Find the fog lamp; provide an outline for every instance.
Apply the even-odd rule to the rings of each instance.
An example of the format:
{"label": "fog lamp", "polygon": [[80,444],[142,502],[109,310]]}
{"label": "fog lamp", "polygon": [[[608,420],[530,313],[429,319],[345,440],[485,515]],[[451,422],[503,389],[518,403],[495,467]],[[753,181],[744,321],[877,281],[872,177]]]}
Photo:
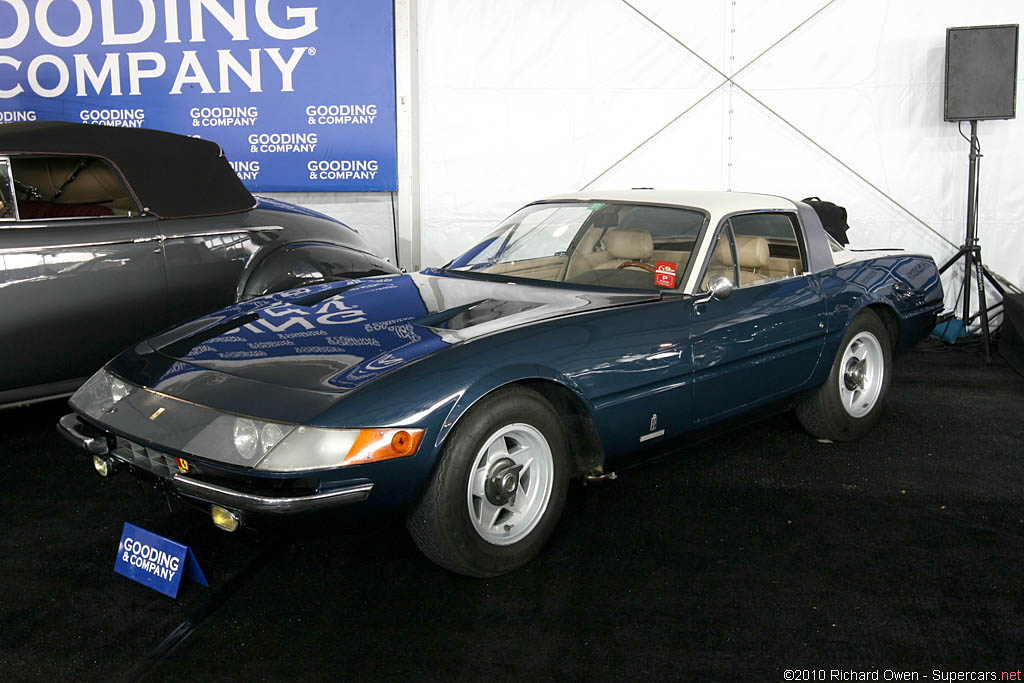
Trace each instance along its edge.
{"label": "fog lamp", "polygon": [[237,512],[215,505],[211,507],[211,518],[214,525],[223,530],[230,532],[236,531],[241,525],[240,515]]}
{"label": "fog lamp", "polygon": [[94,467],[99,474],[104,477],[110,476],[114,471],[115,467],[113,461],[98,455],[93,455],[93,461]]}

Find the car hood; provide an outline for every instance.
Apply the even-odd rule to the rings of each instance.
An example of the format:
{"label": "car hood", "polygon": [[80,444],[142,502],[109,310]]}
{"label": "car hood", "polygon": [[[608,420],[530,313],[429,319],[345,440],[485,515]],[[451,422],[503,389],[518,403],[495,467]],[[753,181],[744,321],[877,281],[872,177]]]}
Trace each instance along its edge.
{"label": "car hood", "polygon": [[193,400],[187,393],[197,373],[203,372],[236,377],[261,384],[335,395],[346,393],[381,375],[433,354],[479,337],[573,313],[655,299],[659,293],[598,291],[486,279],[476,275],[436,270],[317,285],[247,301],[173,329],[135,348],[135,355],[155,354],[165,360],[163,372],[148,378],[151,387],[170,395]]}

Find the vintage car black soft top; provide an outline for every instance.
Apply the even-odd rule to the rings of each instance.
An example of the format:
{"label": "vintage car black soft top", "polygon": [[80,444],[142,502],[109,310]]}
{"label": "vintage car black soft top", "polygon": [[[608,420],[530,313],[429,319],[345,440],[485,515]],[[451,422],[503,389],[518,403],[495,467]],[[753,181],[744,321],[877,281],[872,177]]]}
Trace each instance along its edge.
{"label": "vintage car black soft top", "polygon": [[235,213],[253,208],[255,201],[228,163],[219,145],[211,141],[150,129],[134,129],[50,121],[0,124],[0,154],[88,155],[103,158],[122,175],[134,197],[145,212],[163,218],[175,218]]}

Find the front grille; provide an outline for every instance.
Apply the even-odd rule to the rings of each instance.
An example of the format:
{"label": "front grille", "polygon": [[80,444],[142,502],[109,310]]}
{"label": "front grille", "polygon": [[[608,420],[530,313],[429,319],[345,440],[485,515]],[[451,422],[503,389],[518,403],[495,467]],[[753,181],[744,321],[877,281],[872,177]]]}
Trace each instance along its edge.
{"label": "front grille", "polygon": [[159,451],[140,445],[117,435],[115,448],[112,453],[115,457],[163,478],[170,478],[177,470],[174,458]]}

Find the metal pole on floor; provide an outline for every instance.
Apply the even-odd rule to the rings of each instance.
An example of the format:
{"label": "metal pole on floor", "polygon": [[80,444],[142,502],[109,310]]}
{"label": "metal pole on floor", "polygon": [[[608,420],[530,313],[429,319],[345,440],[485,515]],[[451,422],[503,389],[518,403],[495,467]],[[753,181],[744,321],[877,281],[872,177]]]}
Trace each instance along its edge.
{"label": "metal pole on floor", "polygon": [[417,0],[394,0],[394,22],[398,168],[396,258],[397,265],[408,270],[418,270],[421,264],[420,230],[418,80],[418,33]]}
{"label": "metal pole on floor", "polygon": [[960,258],[964,257],[964,274],[962,286],[962,321],[966,329],[972,319],[970,314],[971,302],[972,272],[977,281],[980,324],[984,345],[985,363],[991,362],[990,333],[985,288],[985,277],[990,277],[981,260],[981,249],[977,231],[979,184],[980,144],[977,132],[978,120],[971,120],[970,125],[970,142],[966,232],[964,244],[960,248],[940,269],[941,274]]}

